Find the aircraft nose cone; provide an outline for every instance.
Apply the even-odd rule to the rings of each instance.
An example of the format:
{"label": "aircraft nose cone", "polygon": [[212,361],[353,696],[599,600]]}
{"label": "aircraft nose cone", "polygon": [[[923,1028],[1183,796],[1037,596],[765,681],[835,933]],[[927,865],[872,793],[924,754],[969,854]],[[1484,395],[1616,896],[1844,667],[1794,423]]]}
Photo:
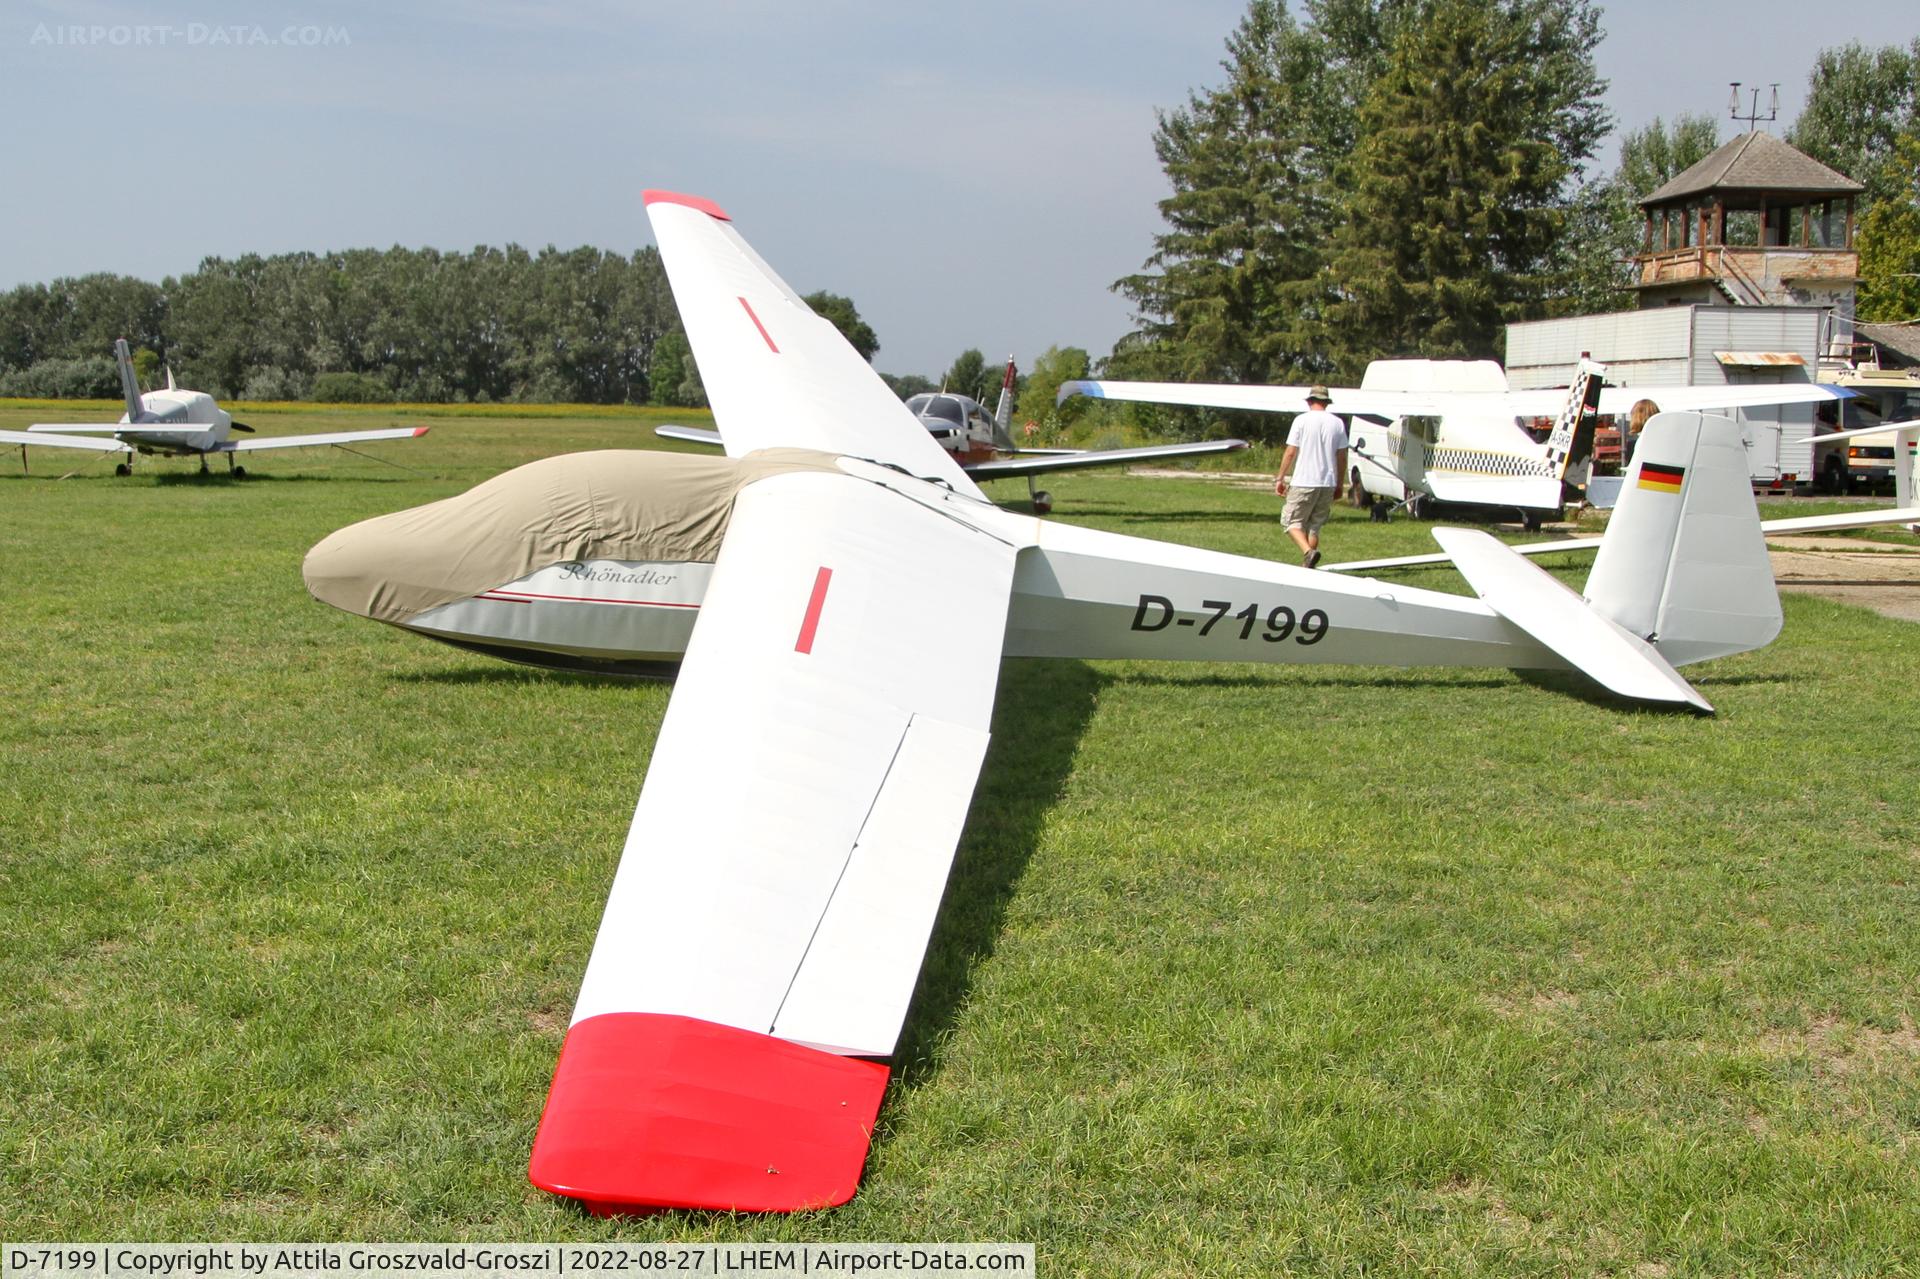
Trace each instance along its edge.
{"label": "aircraft nose cone", "polygon": [[385,591],[391,558],[387,553],[387,541],[375,527],[382,522],[376,518],[335,531],[310,549],[301,568],[308,591],[319,601],[362,617],[378,617],[377,606]]}

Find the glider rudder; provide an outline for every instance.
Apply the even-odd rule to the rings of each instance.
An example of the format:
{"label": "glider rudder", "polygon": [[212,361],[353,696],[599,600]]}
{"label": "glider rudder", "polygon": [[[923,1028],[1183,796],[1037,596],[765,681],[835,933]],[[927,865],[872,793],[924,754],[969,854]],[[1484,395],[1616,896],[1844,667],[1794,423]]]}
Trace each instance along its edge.
{"label": "glider rudder", "polygon": [[1584,589],[1594,610],[1651,643],[1671,664],[1679,665],[1765,646],[1779,633],[1783,617],[1752,490],[1749,467],[1737,423],[1720,416],[1690,412],[1656,414],[1646,426]]}

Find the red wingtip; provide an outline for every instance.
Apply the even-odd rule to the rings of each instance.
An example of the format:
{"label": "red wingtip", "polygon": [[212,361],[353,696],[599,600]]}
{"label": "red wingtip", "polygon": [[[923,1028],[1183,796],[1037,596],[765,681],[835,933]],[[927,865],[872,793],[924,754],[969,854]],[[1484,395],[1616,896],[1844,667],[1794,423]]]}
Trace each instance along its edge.
{"label": "red wingtip", "polygon": [[670,203],[683,205],[696,210],[721,221],[731,221],[730,216],[714,202],[703,197],[657,189],[648,189],[643,192],[643,203],[649,206],[655,203]]}
{"label": "red wingtip", "polygon": [[413,438],[417,438],[426,435],[431,428],[428,426],[421,426],[413,429]]}
{"label": "red wingtip", "polygon": [[645,1013],[611,1013],[588,1018],[569,1029],[533,1147],[528,1178],[543,1190],[577,1199],[598,1215],[676,1208],[788,1212],[845,1203],[856,1191],[889,1071],[884,1064],[839,1056],[765,1035],[686,1017]]}

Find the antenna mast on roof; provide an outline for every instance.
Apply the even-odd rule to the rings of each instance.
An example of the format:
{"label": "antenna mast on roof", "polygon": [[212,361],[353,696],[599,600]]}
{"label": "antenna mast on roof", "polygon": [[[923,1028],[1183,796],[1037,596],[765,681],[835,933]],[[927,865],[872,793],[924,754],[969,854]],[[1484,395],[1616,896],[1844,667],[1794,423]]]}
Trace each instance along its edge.
{"label": "antenna mast on roof", "polygon": [[1730,119],[1743,120],[1748,123],[1750,133],[1762,121],[1771,123],[1777,119],[1778,109],[1778,82],[1771,83],[1771,99],[1769,112],[1764,118],[1758,114],[1758,87],[1751,89],[1749,111],[1744,113],[1740,109],[1739,92],[1742,86],[1742,82],[1731,82],[1732,91],[1729,106]]}

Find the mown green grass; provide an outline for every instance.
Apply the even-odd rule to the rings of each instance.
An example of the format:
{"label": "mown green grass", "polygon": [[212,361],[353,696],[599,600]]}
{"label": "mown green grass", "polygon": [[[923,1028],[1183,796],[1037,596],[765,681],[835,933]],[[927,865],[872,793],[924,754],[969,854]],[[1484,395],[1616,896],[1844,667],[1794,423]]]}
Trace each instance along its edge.
{"label": "mown green grass", "polygon": [[[1789,595],[1785,633],[1769,649],[1688,669],[1720,714],[1712,720],[1622,707],[1568,675],[1007,661],[994,736],[860,1195],[843,1209],[784,1218],[689,1214],[600,1222],[526,1184],[525,1155],[669,687],[531,673],[421,641],[314,604],[297,572],[304,549],[342,523],[445,495],[530,457],[588,447],[651,447],[653,415],[589,413],[442,417],[423,441],[368,447],[421,475],[336,453],[269,454],[247,482],[195,478],[191,462],[147,462],[135,477],[0,473],[0,1238],[1033,1240],[1046,1274],[1894,1274],[1920,1269],[1920,752],[1914,733],[1920,631],[1850,607]],[[1274,497],[1225,485],[1096,474],[1049,477],[1060,518],[1239,552],[1281,555]],[[1326,535],[1334,559],[1430,550],[1424,525],[1372,525],[1343,508]],[[248,412],[263,431],[404,424],[411,411]],[[0,427],[45,415],[6,405]]]}

